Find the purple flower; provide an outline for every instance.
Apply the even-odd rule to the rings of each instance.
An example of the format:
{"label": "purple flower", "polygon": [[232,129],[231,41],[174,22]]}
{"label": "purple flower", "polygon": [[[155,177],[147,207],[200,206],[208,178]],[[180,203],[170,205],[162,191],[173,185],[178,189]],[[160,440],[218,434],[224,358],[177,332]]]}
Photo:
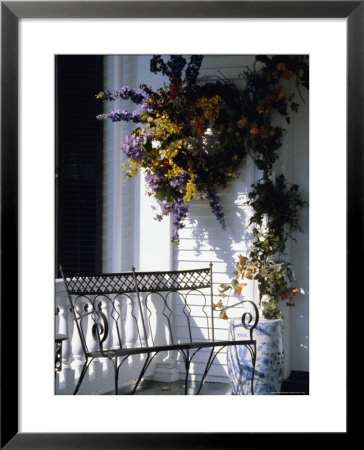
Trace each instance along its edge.
{"label": "purple flower", "polygon": [[149,113],[149,114],[153,112],[153,108],[149,106],[147,101],[148,99],[147,97],[142,103],[142,109],[148,113]]}
{"label": "purple flower", "polygon": [[189,173],[187,171],[183,171],[175,177],[169,182],[170,186],[181,192],[185,189],[187,182],[190,177]]}
{"label": "purple flower", "polygon": [[152,141],[153,140],[155,136],[155,132],[149,129],[146,129],[145,132],[145,137],[148,141]]}
{"label": "purple flower", "polygon": [[170,78],[177,81],[181,81],[182,71],[183,69],[186,64],[186,60],[180,55],[171,55],[170,59],[167,63],[167,65],[170,69]]}
{"label": "purple flower", "polygon": [[98,94],[97,97],[103,100],[114,101],[119,98],[126,100],[132,100],[135,104],[140,104],[147,99],[143,93],[138,93],[135,89],[125,86],[118,90],[116,88],[112,94],[110,90],[106,90]]}
{"label": "purple flower", "polygon": [[129,86],[125,86],[120,89],[120,91],[115,90],[114,93],[117,93],[118,96],[123,99],[126,100],[130,99],[131,100],[136,104],[138,104],[142,103],[145,99],[145,98],[144,94],[140,93],[139,93],[134,89],[127,87]]}
{"label": "purple flower", "polygon": [[131,135],[126,137],[125,142],[122,147],[122,150],[127,157],[138,161],[143,159],[145,155],[145,151],[142,146],[143,143],[144,145],[145,140],[143,137],[139,137]]}
{"label": "purple flower", "polygon": [[168,200],[164,200],[161,202],[161,206],[164,213],[169,213],[173,211],[174,208],[175,207],[166,201]]}
{"label": "purple flower", "polygon": [[212,189],[208,189],[206,192],[210,207],[213,213],[221,225],[222,229],[226,229],[226,227],[224,219],[223,207],[219,204],[220,199],[217,195],[216,190]]}
{"label": "purple flower", "polygon": [[186,217],[189,210],[189,207],[183,203],[183,199],[179,198],[178,198],[176,204],[175,202],[172,217],[172,225],[173,229],[172,236],[172,242],[176,243],[178,246],[179,242],[179,230],[184,227],[183,221]]}
{"label": "purple flower", "polygon": [[202,55],[192,55],[188,64],[186,71],[186,75],[187,85],[188,87],[195,83],[196,80],[198,76],[200,68],[202,63],[203,57]]}
{"label": "purple flower", "polygon": [[159,221],[160,222],[163,218],[164,216],[168,215],[172,212],[174,207],[170,204],[165,199],[160,203],[161,211],[162,209],[162,214],[157,214],[154,218],[154,219]]}
{"label": "purple flower", "polygon": [[163,177],[158,170],[153,174],[145,176],[145,180],[147,183],[149,188],[154,191],[155,190],[157,190],[160,186],[161,182],[163,181]]}
{"label": "purple flower", "polygon": [[[114,99],[110,90],[105,90],[104,92],[100,92],[99,97],[109,101],[113,101]],[[103,97],[100,96],[102,95]]]}
{"label": "purple flower", "polygon": [[131,121],[135,123],[141,122],[139,114],[135,111],[131,113],[125,110],[121,111],[119,110],[115,110],[106,114],[102,114],[97,116],[97,119],[100,120],[110,119],[113,122],[125,121],[127,122]]}

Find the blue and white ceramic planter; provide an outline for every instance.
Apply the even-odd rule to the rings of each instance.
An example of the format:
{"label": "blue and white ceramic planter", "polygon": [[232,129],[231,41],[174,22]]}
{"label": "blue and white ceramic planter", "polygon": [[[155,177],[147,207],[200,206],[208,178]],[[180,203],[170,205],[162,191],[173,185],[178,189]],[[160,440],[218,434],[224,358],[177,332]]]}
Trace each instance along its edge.
{"label": "blue and white ceramic planter", "polygon": [[[253,335],[257,342],[257,351],[254,382],[254,395],[267,395],[280,393],[283,376],[284,353],[283,348],[283,325],[281,319],[268,320],[263,318],[260,318]],[[245,345],[240,346],[228,346],[227,353],[228,369],[233,395],[251,395],[252,361],[251,354]],[[249,339],[249,333],[243,326],[240,319],[230,319],[229,330],[229,339]]]}

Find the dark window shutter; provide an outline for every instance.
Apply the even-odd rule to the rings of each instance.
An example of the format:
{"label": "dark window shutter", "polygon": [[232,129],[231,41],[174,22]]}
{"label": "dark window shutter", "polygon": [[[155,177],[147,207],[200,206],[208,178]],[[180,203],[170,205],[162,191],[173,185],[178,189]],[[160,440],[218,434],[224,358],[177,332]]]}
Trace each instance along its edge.
{"label": "dark window shutter", "polygon": [[96,115],[102,112],[102,103],[96,100],[95,95],[103,88],[102,65],[102,56],[64,55],[56,57],[56,108],[57,112],[56,125],[57,134],[56,138],[57,144],[56,171],[57,175],[56,192],[57,197],[56,204],[56,260],[57,268],[61,263],[65,272],[94,273],[101,271],[101,240],[102,198],[101,194],[102,184],[102,123],[96,119]]}

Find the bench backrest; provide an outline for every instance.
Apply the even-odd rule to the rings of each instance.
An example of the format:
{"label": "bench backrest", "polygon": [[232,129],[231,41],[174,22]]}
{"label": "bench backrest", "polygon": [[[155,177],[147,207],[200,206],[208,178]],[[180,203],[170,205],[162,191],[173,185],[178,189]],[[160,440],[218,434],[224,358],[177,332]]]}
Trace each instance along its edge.
{"label": "bench backrest", "polygon": [[[99,351],[129,347],[149,347],[166,344],[178,344],[174,326],[182,326],[186,334],[186,339],[189,343],[198,338],[194,335],[194,312],[198,309],[199,324],[203,323],[205,338],[214,340],[212,277],[212,263],[208,268],[189,270],[158,272],[136,272],[133,267],[132,272],[89,275],[90,274],[64,274],[60,267],[65,284],[70,304],[84,352],[89,353],[94,350],[95,341]],[[175,306],[179,312],[179,323],[173,324],[172,310]]]}

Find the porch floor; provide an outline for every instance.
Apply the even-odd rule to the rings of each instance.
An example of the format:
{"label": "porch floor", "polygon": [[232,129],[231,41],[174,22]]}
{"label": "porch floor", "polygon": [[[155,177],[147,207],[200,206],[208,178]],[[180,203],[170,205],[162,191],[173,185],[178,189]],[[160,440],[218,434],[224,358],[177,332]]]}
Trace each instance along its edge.
{"label": "porch floor", "polygon": [[[184,395],[184,380],[178,380],[174,382],[160,382],[149,380],[143,380],[138,387],[135,395]],[[200,395],[231,395],[231,386],[227,383],[205,382],[201,390]],[[120,387],[119,392],[120,395],[126,395],[130,394],[133,388],[133,384]],[[193,395],[199,387],[199,382],[193,382],[189,381],[188,394]],[[114,395],[114,391],[109,391],[103,395]]]}
{"label": "porch floor", "polygon": [[[173,382],[159,382],[151,380],[144,380],[139,385],[135,395],[184,395],[184,381],[180,380]],[[308,372],[302,372],[292,371],[290,377],[284,380],[283,381],[280,395],[309,395],[309,376]],[[231,395],[231,387],[229,383],[205,382],[201,390],[200,395]],[[134,381],[128,385],[121,386],[119,389],[119,395],[130,395],[136,380],[132,380]],[[199,387],[199,382],[189,381],[188,395],[193,395]],[[102,395],[114,395],[114,391],[110,390]]]}

